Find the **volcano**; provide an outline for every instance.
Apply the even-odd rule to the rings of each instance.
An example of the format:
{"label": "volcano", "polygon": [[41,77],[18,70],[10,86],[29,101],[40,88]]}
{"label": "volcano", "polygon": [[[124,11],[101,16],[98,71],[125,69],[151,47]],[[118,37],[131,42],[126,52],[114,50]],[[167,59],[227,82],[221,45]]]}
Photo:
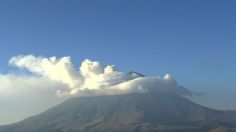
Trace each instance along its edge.
{"label": "volcano", "polygon": [[64,102],[38,115],[26,119],[17,123],[0,127],[0,132],[83,132],[92,132],[121,131],[123,132],[128,131],[140,132],[138,131],[166,131],[175,132],[194,131],[198,132],[213,131],[231,131],[235,130],[236,124],[236,112],[232,111],[224,111],[207,108],[193,102],[186,98],[179,95],[163,93],[159,94],[151,91],[146,93],[137,93],[122,95],[99,96],[87,97],[77,97],[71,98]]}

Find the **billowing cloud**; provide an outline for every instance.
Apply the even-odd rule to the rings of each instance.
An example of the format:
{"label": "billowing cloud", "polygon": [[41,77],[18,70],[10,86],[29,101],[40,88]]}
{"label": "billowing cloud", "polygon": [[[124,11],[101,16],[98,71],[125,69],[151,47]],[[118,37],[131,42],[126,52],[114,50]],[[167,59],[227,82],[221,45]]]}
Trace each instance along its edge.
{"label": "billowing cloud", "polygon": [[174,78],[173,78],[168,74],[162,78],[160,77],[145,77],[138,74],[134,72],[127,73],[119,72],[115,69],[115,65],[103,66],[100,62],[87,59],[84,60],[79,69],[75,68],[69,57],[64,57],[60,58],[52,57],[48,58],[42,57],[38,57],[31,55],[27,55],[25,56],[20,56],[12,57],[9,62],[12,65],[22,69],[26,69],[36,75],[39,75],[48,79],[51,80],[60,82],[68,86],[68,89],[60,90],[61,89],[56,90],[58,95],[78,95],[82,96],[91,95],[101,95],[120,94],[140,92],[146,92],[150,90],[161,92],[166,92],[180,94],[186,93],[187,90],[179,86],[178,85]]}
{"label": "billowing cloud", "polygon": [[41,75],[44,77],[48,77],[49,79],[59,81],[66,84],[70,87],[72,88],[77,87],[79,87],[80,84],[82,84],[82,80],[80,74],[75,70],[73,65],[70,60],[70,57],[63,57],[59,59],[58,59],[55,57],[46,58],[40,57],[36,57],[32,55],[29,55],[25,56],[20,56],[12,57],[9,62],[12,65],[14,65],[18,67],[19,68],[24,68],[35,74]]}
{"label": "billowing cloud", "polygon": [[46,57],[30,55],[22,56],[23,55],[10,58],[9,64],[21,70],[26,70],[32,73],[22,72],[25,74],[15,74],[11,72],[7,74],[0,74],[0,104],[1,108],[0,115],[0,124],[10,123],[41,112],[52,106],[62,102],[72,96],[85,96],[108,95],[120,94],[139,93],[144,93],[149,91],[159,93],[164,93],[181,95],[192,94],[186,89],[178,85],[175,79],[169,74],[167,74],[163,77],[148,77],[136,72],[132,72],[126,73],[117,71],[114,65],[103,66],[100,62],[86,59],[82,62],[80,67],[76,68],[74,64],[71,61],[70,57],[64,57],[60,58],[52,57],[46,58]]}

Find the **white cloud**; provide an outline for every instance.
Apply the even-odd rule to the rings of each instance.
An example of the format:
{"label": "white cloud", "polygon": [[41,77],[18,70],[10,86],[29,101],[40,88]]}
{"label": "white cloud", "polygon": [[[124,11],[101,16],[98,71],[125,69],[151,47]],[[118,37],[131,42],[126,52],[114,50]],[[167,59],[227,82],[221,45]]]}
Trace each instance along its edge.
{"label": "white cloud", "polygon": [[28,70],[33,73],[41,75],[45,77],[47,77],[53,80],[60,81],[68,85],[72,88],[80,86],[82,79],[80,75],[75,69],[73,65],[70,60],[70,57],[63,57],[58,59],[55,57],[46,58],[40,57],[36,57],[32,55],[28,55],[26,56],[20,56],[12,57],[9,62],[12,65],[14,65],[20,68],[24,68]]}
{"label": "white cloud", "polygon": [[[1,107],[0,116],[6,118],[0,119],[0,124],[10,122],[16,121],[24,117],[38,113],[45,110],[45,109],[63,101],[71,96],[83,96],[106,95],[138,93],[142,93],[150,91],[160,93],[176,94],[181,95],[191,93],[186,89],[178,85],[174,78],[169,73],[162,78],[160,77],[146,77],[141,74],[133,72],[127,73],[117,71],[114,65],[103,66],[100,62],[86,59],[84,60],[79,68],[75,68],[74,64],[71,62],[70,57],[64,57],[60,58],[52,57],[48,58],[39,56],[28,55],[24,56],[14,56],[10,59],[9,64],[18,68],[26,70],[33,73],[27,75],[8,73],[10,74],[0,74],[0,105]],[[8,114],[8,119],[5,115],[11,111],[11,115]],[[2,120],[7,119],[9,120]]]}
{"label": "white cloud", "polygon": [[138,75],[134,74],[128,74],[121,72],[116,71],[114,65],[103,67],[99,62],[86,59],[83,61],[78,71],[76,69],[73,64],[70,60],[70,57],[64,57],[60,58],[52,57],[48,58],[40,57],[36,57],[32,55],[28,55],[26,56],[20,56],[12,57],[9,62],[10,64],[22,69],[26,69],[31,72],[37,75],[40,75],[47,78],[51,80],[57,81],[62,83],[68,85],[68,90],[63,90],[65,91],[58,90],[57,94],[58,93],[61,95],[68,93],[72,95],[79,94],[84,90],[86,91],[91,90],[96,90],[96,91],[100,89],[104,91],[104,88],[108,90],[110,86],[113,86],[126,81],[139,77]]}
{"label": "white cloud", "polygon": [[31,72],[42,76],[51,80],[57,81],[67,85],[69,89],[63,90],[58,89],[57,92],[60,95],[77,95],[81,96],[88,95],[85,93],[96,94],[94,95],[101,94],[105,95],[110,94],[121,94],[139,92],[145,92],[155,88],[155,91],[174,93],[173,91],[181,88],[171,76],[170,74],[166,74],[163,78],[157,77],[146,77],[140,76],[136,73],[130,74],[132,73],[125,73],[116,71],[114,65],[109,65],[105,67],[101,65],[101,63],[97,61],[92,61],[86,58],[78,69],[77,71],[70,59],[70,57],[66,57],[58,58],[54,57],[46,58],[42,57],[38,57],[31,55],[24,56],[20,56],[12,57],[9,62],[10,64],[20,68],[26,69]]}

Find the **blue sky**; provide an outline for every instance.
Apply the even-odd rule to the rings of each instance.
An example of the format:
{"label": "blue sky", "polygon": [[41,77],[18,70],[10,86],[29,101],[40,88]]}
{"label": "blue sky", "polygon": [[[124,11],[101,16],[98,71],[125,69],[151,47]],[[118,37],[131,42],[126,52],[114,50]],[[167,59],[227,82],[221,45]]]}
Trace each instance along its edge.
{"label": "blue sky", "polygon": [[86,58],[94,60],[98,60],[105,64],[115,64],[120,71],[128,71],[132,70],[140,72],[147,75],[163,75],[166,73],[170,73],[183,85],[197,89],[201,87],[209,89],[217,87],[227,89],[235,88],[236,84],[236,80],[235,76],[236,72],[236,25],[236,9],[235,7],[236,1],[232,0],[225,1],[213,0],[182,0],[178,1],[162,0],[77,0],[64,1],[60,0],[40,0],[36,1],[28,0],[1,0],[0,5],[0,73],[6,73],[11,69],[8,65],[8,60],[13,56],[21,54],[30,54],[48,56],[71,56],[73,61],[79,66],[81,61]]}

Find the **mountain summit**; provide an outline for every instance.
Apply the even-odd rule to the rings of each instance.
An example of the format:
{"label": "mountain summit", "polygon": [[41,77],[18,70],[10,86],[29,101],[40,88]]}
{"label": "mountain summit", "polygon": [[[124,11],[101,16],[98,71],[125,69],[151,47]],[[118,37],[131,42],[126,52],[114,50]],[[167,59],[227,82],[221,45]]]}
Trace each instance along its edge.
{"label": "mountain summit", "polygon": [[201,106],[179,95],[162,93],[160,94],[151,91],[146,93],[140,93],[121,95],[100,96],[88,97],[82,97],[72,98],[59,105],[56,106],[36,116],[29,118],[17,123],[5,126],[0,129],[0,132],[80,132],[84,131],[88,132],[123,131],[162,131],[181,132],[185,131],[188,132],[194,131],[199,132],[212,131],[216,131],[220,130],[225,131],[232,131],[236,125],[236,112],[215,110]]}

